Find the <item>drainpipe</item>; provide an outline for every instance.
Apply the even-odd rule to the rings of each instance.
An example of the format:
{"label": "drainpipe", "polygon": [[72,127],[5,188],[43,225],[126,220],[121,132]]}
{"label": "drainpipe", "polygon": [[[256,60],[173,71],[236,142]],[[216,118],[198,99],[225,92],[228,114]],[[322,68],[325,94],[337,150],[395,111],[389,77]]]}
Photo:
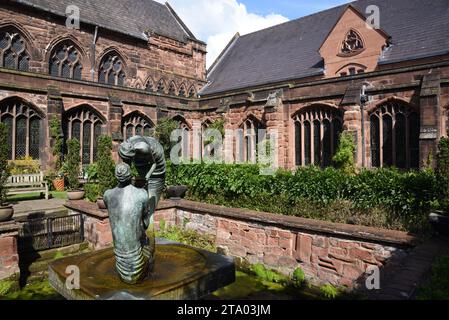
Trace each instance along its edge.
{"label": "drainpipe", "polygon": [[362,167],[365,168],[366,166],[366,154],[365,125],[365,115],[364,110],[365,112],[365,105],[368,100],[368,97],[366,93],[366,85],[363,85],[361,91],[360,101],[361,117],[361,125],[362,145]]}
{"label": "drainpipe", "polygon": [[95,26],[95,31],[93,39],[93,41],[91,49],[92,53],[91,66],[91,71],[92,82],[95,82],[95,70],[96,52],[96,45],[98,34],[98,26]]}

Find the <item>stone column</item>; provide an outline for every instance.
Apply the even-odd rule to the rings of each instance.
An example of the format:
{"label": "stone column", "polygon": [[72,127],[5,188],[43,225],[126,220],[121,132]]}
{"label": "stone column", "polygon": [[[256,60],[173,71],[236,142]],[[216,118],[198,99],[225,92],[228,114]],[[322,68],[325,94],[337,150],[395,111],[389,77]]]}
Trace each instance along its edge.
{"label": "stone column", "polygon": [[112,137],[113,143],[113,157],[115,162],[119,162],[118,150],[119,146],[123,141],[122,125],[123,107],[121,100],[117,97],[111,95],[109,98],[107,132],[108,135]]}
{"label": "stone column", "polygon": [[18,247],[17,244],[18,232],[20,228],[19,224],[15,222],[5,222],[0,224],[0,280],[13,278],[18,281],[20,275]]}
{"label": "stone column", "polygon": [[420,95],[420,119],[421,123],[420,134],[420,167],[426,165],[430,155],[432,155],[433,161],[430,165],[435,167],[435,156],[438,150],[438,145],[441,121],[440,116],[440,77],[438,73],[433,72],[423,77]]}
{"label": "stone column", "polygon": [[55,160],[53,154],[53,148],[55,144],[55,139],[51,135],[50,124],[53,118],[57,118],[60,122],[62,127],[63,117],[63,111],[64,111],[62,98],[58,87],[48,86],[47,103],[47,116],[45,120],[44,131],[43,137],[44,141],[44,148],[41,149],[40,160],[41,158],[41,163],[45,165],[44,170],[54,168],[54,164]]}

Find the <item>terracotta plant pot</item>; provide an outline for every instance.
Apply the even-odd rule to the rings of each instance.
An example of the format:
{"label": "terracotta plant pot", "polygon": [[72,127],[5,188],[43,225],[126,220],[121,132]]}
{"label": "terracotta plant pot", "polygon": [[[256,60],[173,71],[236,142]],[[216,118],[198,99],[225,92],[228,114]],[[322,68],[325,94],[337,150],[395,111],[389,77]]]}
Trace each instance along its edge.
{"label": "terracotta plant pot", "polygon": [[71,190],[73,191],[68,191],[67,194],[68,200],[76,201],[77,200],[82,200],[84,198],[85,192],[84,190]]}
{"label": "terracotta plant pot", "polygon": [[101,196],[99,199],[98,197],[96,202],[98,206],[98,208],[103,210],[107,209],[103,198]]}
{"label": "terracotta plant pot", "polygon": [[9,205],[4,205],[6,206],[0,206],[0,222],[3,222],[10,221],[14,213],[14,211],[13,206]]}
{"label": "terracotta plant pot", "polygon": [[60,192],[64,191],[65,187],[65,185],[64,178],[53,179],[53,185],[56,191]]}
{"label": "terracotta plant pot", "polygon": [[168,198],[174,200],[178,200],[184,198],[187,192],[188,188],[187,186],[183,185],[179,185],[175,186],[169,186],[167,189],[167,194]]}

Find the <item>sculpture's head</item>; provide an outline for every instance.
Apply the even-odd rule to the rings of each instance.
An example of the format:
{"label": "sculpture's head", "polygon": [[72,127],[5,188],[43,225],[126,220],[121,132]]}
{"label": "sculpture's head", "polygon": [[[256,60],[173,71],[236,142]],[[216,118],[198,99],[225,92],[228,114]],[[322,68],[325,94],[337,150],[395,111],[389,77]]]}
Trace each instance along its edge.
{"label": "sculpture's head", "polygon": [[134,145],[127,141],[121,144],[118,151],[119,155],[125,162],[130,163],[136,154],[136,153],[133,146]]}
{"label": "sculpture's head", "polygon": [[131,167],[126,163],[121,163],[117,165],[115,171],[115,175],[120,185],[128,185],[131,183],[132,177]]}

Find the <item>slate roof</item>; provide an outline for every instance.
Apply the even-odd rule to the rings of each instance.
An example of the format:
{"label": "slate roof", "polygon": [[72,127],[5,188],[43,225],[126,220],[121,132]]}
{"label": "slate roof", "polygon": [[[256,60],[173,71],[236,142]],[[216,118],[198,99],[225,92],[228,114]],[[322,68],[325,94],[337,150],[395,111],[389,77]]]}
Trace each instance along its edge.
{"label": "slate roof", "polygon": [[66,7],[70,5],[77,5],[80,9],[80,21],[86,23],[98,26],[105,29],[114,31],[143,40],[147,40],[144,32],[148,30],[160,35],[169,37],[177,40],[184,41],[188,39],[197,40],[169,6],[150,0],[12,0],[10,2],[19,3],[28,7],[32,7],[61,16],[65,17]]}
{"label": "slate roof", "polygon": [[361,13],[365,13],[367,5],[377,5],[380,9],[380,28],[391,36],[392,46],[382,54],[379,63],[384,64],[449,53],[449,0],[359,0],[253,33],[239,37],[230,45],[228,49],[209,71],[208,78],[209,84],[199,93],[203,96],[218,93],[323,74],[324,64],[318,50],[349,4],[358,9]]}

